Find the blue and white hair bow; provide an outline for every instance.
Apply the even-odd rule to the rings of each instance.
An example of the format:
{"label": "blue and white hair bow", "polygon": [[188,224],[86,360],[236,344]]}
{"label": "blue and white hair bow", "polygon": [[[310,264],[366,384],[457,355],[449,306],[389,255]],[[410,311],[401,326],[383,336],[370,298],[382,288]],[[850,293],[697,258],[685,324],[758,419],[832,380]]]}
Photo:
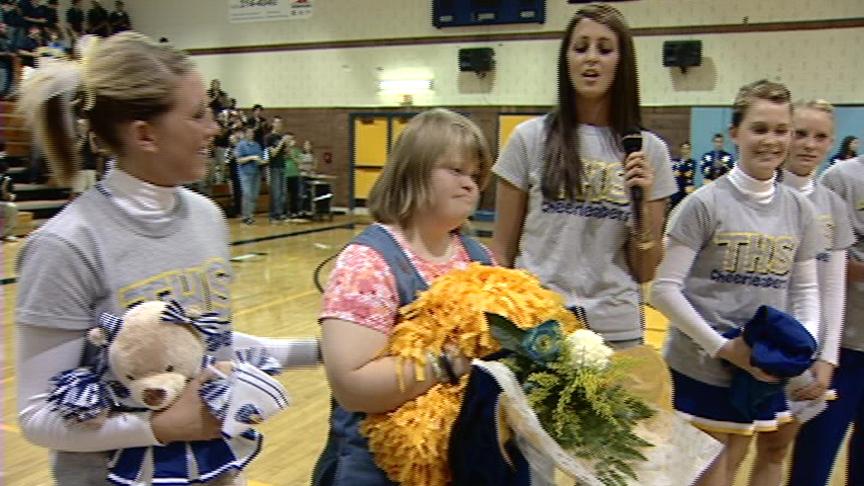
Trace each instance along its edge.
{"label": "blue and white hair bow", "polygon": [[197,317],[190,317],[179,303],[175,300],[171,300],[166,306],[162,313],[161,321],[166,322],[186,325],[190,325],[202,333],[207,343],[208,351],[214,351],[226,343],[226,336],[230,337],[230,322],[220,318],[218,313],[212,312],[205,313]]}
{"label": "blue and white hair bow", "polygon": [[99,317],[98,321],[99,321],[98,327],[105,333],[106,345],[112,343],[116,338],[123,323],[122,318],[113,315],[109,313],[102,313]]}

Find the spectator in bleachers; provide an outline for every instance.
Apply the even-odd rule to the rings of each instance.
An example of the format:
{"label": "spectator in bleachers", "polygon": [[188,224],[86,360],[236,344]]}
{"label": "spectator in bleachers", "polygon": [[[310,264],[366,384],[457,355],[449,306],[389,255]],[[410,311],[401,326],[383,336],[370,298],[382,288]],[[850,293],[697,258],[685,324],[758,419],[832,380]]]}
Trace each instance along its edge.
{"label": "spectator in bleachers", "polygon": [[292,136],[284,133],[282,119],[278,116],[274,116],[272,124],[272,130],[265,140],[265,148],[269,156],[270,223],[278,223],[287,219],[286,210],[286,163],[286,156],[291,144]]}
{"label": "spectator in bleachers", "polygon": [[221,82],[217,79],[213,79],[207,93],[209,103],[208,103],[215,116],[217,116],[227,107],[225,101],[228,95],[221,88]]}
{"label": "spectator in bleachers", "polygon": [[98,0],[91,0],[92,4],[90,9],[87,12],[87,19],[88,33],[103,37],[107,37],[111,35],[111,29],[108,12],[101,4]]}
{"label": "spectator in bleachers", "polygon": [[46,32],[47,34],[46,45],[40,48],[38,51],[40,57],[45,57],[45,56],[57,58],[66,58],[69,50],[69,46],[63,39],[59,31],[55,28],[49,28]]}
{"label": "spectator in bleachers", "polygon": [[70,6],[66,11],[66,23],[67,35],[73,42],[83,35],[85,32],[84,25],[85,17],[85,13],[81,6],[81,0],[71,0]]}
{"label": "spectator in bleachers", "polygon": [[254,130],[254,140],[263,147],[264,145],[266,135],[270,132],[270,127],[268,121],[263,115],[263,105],[257,104],[253,106],[252,117],[248,119],[248,124],[252,126]]}
{"label": "spectator in bleachers", "polygon": [[128,14],[125,10],[125,5],[123,1],[117,0],[115,3],[115,10],[109,14],[109,20],[113,34],[125,31],[132,30],[131,20]]}
{"label": "spectator in bleachers", "polygon": [[254,214],[260,192],[261,176],[260,166],[265,164],[263,148],[255,139],[255,127],[250,124],[245,130],[235,149],[235,154],[239,172],[242,197],[242,216],[244,224],[249,225],[254,224]]}
{"label": "spectator in bleachers", "polygon": [[235,151],[235,147],[242,137],[243,128],[236,129],[228,128],[228,146],[225,155],[229,174],[232,199],[231,207],[226,216],[232,218],[240,216],[242,208],[242,191],[239,173],[239,168]]}
{"label": "spectator in bleachers", "polygon": [[14,231],[17,224],[17,219],[18,209],[14,202],[15,196],[11,178],[7,175],[8,165],[6,158],[5,146],[5,142],[0,141],[0,236],[5,241],[10,241],[15,240]]}
{"label": "spectator in bleachers", "polygon": [[59,0],[47,0],[47,27],[59,27],[61,22],[60,13],[60,9]]}
{"label": "spectator in bleachers", "polygon": [[16,0],[2,0],[3,22],[6,26],[7,30],[7,35],[11,44],[12,51],[16,52],[26,36],[26,22],[21,14],[21,12]]}
{"label": "spectator in bleachers", "polygon": [[313,152],[312,143],[310,140],[305,140],[303,144],[302,152],[299,156],[299,167],[301,172],[312,173],[316,173],[316,163]]}
{"label": "spectator in bleachers", "polygon": [[59,4],[58,0],[48,0],[45,7],[46,19],[45,27],[48,29],[55,29],[59,28]]}
{"label": "spectator in bleachers", "polygon": [[35,25],[28,27],[28,34],[19,46],[17,52],[23,66],[33,68],[36,64],[35,60],[39,55],[39,48],[44,46],[40,28]]}
{"label": "spectator in bleachers", "polygon": [[37,27],[40,29],[40,33],[44,33],[48,20],[48,8],[44,3],[45,0],[19,0],[19,4],[20,10],[28,28],[33,27]]}
{"label": "spectator in bleachers", "polygon": [[0,99],[5,98],[12,90],[12,86],[14,78],[14,66],[13,59],[15,51],[8,36],[8,26],[4,23],[0,23]]}
{"label": "spectator in bleachers", "polygon": [[284,157],[284,170],[288,193],[288,205],[289,213],[291,218],[298,218],[302,216],[304,211],[303,204],[303,190],[304,186],[299,169],[302,152],[296,145],[296,139],[293,132],[286,132],[287,146]]}

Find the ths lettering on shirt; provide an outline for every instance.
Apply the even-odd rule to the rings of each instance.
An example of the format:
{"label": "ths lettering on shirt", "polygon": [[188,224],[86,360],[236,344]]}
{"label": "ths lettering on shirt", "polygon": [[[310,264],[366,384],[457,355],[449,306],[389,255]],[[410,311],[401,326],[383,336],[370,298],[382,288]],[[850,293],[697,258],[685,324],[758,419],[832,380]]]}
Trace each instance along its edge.
{"label": "ths lettering on shirt", "polygon": [[[628,221],[631,213],[629,207],[630,203],[627,189],[624,183],[622,165],[616,161],[612,163],[595,160],[583,160],[583,192],[575,196],[574,200],[544,200],[541,208],[542,212],[547,213],[567,214],[584,217]],[[610,207],[608,204],[619,207]]]}
{"label": "ths lettering on shirt", "polygon": [[629,195],[624,182],[622,165],[618,162],[611,163],[595,160],[583,160],[584,176],[582,194],[576,197],[577,201],[594,203],[607,202],[621,206],[629,205]]}
{"label": "ths lettering on shirt", "polygon": [[230,296],[229,287],[230,279],[229,264],[222,258],[217,257],[209,260],[200,266],[172,270],[152,276],[121,288],[118,293],[118,297],[121,308],[128,308],[136,304],[150,300],[164,300],[170,297],[182,301],[200,302],[202,312],[217,312],[224,317],[230,316]]}
{"label": "ths lettering on shirt", "polygon": [[754,273],[763,275],[770,274],[781,276],[787,275],[791,269],[797,247],[797,238],[790,236],[774,236],[751,232],[722,232],[716,234],[713,241],[715,245],[726,248],[721,271],[728,272],[738,272],[746,274]]}

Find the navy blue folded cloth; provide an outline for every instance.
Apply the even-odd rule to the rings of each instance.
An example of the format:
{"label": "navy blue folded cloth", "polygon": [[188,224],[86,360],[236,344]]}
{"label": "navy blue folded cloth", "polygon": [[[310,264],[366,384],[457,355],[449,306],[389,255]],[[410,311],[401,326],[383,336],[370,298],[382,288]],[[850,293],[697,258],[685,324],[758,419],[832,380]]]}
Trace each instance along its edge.
{"label": "navy blue folded cloth", "polygon": [[[512,439],[499,447],[498,414],[498,402],[502,389],[493,376],[480,367],[473,365],[459,414],[451,430],[449,449],[449,460],[451,469],[453,486],[530,486],[530,466]],[[482,358],[487,361],[496,360],[508,355],[510,351],[502,351]]]}
{"label": "navy blue folded cloth", "polygon": [[[741,336],[752,349],[750,364],[774,376],[781,378],[791,378],[803,373],[813,364],[813,357],[817,349],[817,342],[807,329],[794,317],[772,307],[763,305],[759,307],[754,317],[741,328],[732,329],[723,334],[725,338],[732,339]],[[785,380],[778,383],[767,383],[758,380],[745,370],[736,369],[732,379],[730,399],[735,407],[749,420],[754,420],[762,405],[774,394],[783,392]]]}

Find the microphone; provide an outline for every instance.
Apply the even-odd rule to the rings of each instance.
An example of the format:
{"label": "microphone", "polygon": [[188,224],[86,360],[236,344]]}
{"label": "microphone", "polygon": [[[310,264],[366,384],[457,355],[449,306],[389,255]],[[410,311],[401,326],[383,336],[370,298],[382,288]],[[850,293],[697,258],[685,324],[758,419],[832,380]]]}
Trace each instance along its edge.
{"label": "microphone", "polygon": [[[640,151],[642,147],[643,138],[639,127],[631,127],[624,132],[621,141],[623,147],[626,155]],[[634,219],[634,226],[637,232],[642,230],[641,225],[641,212],[640,210],[643,198],[643,191],[641,186],[632,186],[630,190],[631,201]]]}

